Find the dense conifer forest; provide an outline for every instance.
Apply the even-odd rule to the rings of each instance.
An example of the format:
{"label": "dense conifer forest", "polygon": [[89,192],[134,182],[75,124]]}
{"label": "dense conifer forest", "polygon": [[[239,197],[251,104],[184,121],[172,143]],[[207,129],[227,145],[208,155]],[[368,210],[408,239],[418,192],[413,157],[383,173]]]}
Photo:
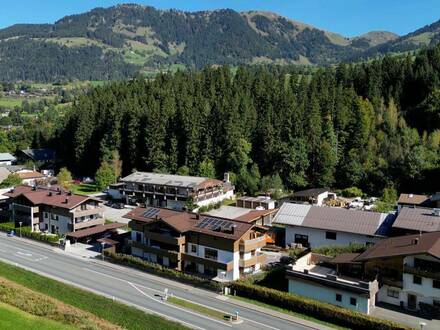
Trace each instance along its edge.
{"label": "dense conifer forest", "polygon": [[138,170],[222,177],[224,171],[231,171],[239,189],[252,193],[257,192],[262,181],[281,179],[286,188],[295,189],[312,186],[329,186],[339,188],[357,186],[369,193],[380,194],[384,188],[393,187],[401,191],[431,191],[437,188],[440,173],[440,47],[420,51],[417,56],[387,57],[370,62],[358,64],[341,64],[337,67],[307,71],[284,67],[240,67],[235,72],[226,66],[216,68],[159,75],[154,80],[136,79],[126,82],[119,82],[100,87],[77,99],[50,142],[57,148],[66,165],[77,174],[92,175],[103,161],[110,161],[114,150],[118,150],[123,164],[123,174]]}

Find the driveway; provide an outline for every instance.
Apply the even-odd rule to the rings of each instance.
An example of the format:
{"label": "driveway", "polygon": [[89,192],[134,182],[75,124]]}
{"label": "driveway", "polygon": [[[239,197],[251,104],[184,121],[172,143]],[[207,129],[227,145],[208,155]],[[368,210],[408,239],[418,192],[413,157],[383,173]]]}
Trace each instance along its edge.
{"label": "driveway", "polygon": [[432,320],[423,318],[405,313],[405,311],[401,311],[393,307],[387,308],[381,305],[382,306],[376,306],[370,315],[377,317],[400,323],[412,327],[410,328],[420,329],[420,322],[426,323],[426,326],[423,327],[423,330],[436,330],[440,329],[440,320]]}
{"label": "driveway", "polygon": [[104,211],[104,215],[105,219],[107,219],[113,222],[123,223],[127,224],[131,220],[123,218],[123,216],[127,214],[131,209],[126,208],[122,209],[118,209],[107,206],[104,205],[105,210]]}

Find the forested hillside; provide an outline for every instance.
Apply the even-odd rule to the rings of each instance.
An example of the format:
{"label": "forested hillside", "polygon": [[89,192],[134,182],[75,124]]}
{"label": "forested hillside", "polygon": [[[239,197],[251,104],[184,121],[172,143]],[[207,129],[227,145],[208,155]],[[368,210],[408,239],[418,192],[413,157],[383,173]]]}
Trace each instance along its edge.
{"label": "forested hillside", "polygon": [[102,161],[109,161],[115,149],[120,153],[125,175],[135,169],[139,170],[221,176],[226,171],[233,172],[239,189],[252,193],[257,191],[263,176],[280,177],[286,187],[294,189],[310,186],[330,186],[339,188],[358,186],[370,193],[379,194],[386,186],[409,191],[431,191],[438,188],[440,173],[440,47],[418,53],[417,57],[387,57],[367,63],[352,65],[341,64],[337,67],[308,72],[282,67],[240,67],[234,75],[228,67],[210,68],[199,71],[159,75],[153,81],[143,79],[117,83],[98,88],[79,98],[65,118],[52,143],[56,147],[68,167],[77,174],[93,174]]}
{"label": "forested hillside", "polygon": [[114,80],[133,77],[137,72],[151,74],[180,67],[200,69],[210,65],[277,64],[326,65],[338,63],[343,60],[354,60],[388,52],[413,50],[425,45],[438,43],[440,34],[437,23],[400,38],[391,32],[377,31],[350,39],[334,33],[318,29],[312,26],[291,20],[271,12],[252,11],[240,13],[229,9],[198,12],[184,12],[173,10],[163,10],[137,5],[121,5],[108,8],[97,8],[87,13],[65,17],[53,24],[19,24],[0,30],[0,81],[36,81],[51,82],[59,80]]}

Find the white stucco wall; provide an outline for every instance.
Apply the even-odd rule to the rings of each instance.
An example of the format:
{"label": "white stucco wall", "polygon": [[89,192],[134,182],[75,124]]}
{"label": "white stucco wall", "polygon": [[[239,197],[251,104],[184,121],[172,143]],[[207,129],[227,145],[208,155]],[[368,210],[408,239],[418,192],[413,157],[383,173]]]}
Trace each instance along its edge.
{"label": "white stucco wall", "polygon": [[207,206],[211,204],[215,204],[222,201],[226,199],[230,199],[234,197],[234,194],[233,190],[230,190],[223,194],[216,197],[204,200],[196,203],[199,207],[203,206]]}
{"label": "white stucco wall", "polygon": [[[400,288],[388,286],[389,285],[383,285],[378,292],[377,298],[379,302],[383,302],[395,305],[400,306],[400,301],[406,301],[406,295]],[[390,289],[399,292],[399,296],[396,298],[388,296],[388,290]]]}
{"label": "white stucco wall", "polygon": [[377,237],[369,237],[366,235],[362,235],[350,233],[337,232],[336,240],[326,239],[326,230],[323,230],[310,228],[294,226],[286,226],[286,244],[289,245],[295,243],[295,234],[307,235],[309,243],[312,248],[324,246],[347,245],[351,243],[365,244],[369,242],[375,243],[381,239]]}
{"label": "white stucco wall", "polygon": [[[49,225],[48,226],[48,231],[51,232],[51,226],[53,225],[56,227],[58,227],[58,231],[60,235],[62,235],[71,231],[68,227],[68,224],[72,224],[72,220],[70,217],[62,216],[57,214],[53,214],[58,216],[58,220],[55,220],[51,218],[52,214],[51,212],[43,212],[43,220],[40,224],[40,230],[45,230],[45,224]],[[47,218],[46,219],[45,214],[48,214]]]}

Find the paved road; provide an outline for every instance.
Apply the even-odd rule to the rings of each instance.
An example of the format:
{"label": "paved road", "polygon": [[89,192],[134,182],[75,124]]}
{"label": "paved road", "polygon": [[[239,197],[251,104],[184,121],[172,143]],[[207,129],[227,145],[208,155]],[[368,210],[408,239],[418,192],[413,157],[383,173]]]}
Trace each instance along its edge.
{"label": "paved road", "polygon": [[[15,238],[10,238],[0,233],[0,260],[9,262],[52,278],[66,282],[108,297],[133,305],[150,313],[154,313],[197,329],[223,329],[227,328],[248,329],[312,329],[303,325],[263,313],[253,309],[239,308],[221,296],[209,291],[194,288],[154,276],[126,268],[95,261],[73,257],[58,249]],[[161,300],[165,287],[171,293],[178,297],[232,314],[238,309],[243,322],[239,324],[232,324],[182,309]],[[317,324],[316,329],[321,328]]]}

